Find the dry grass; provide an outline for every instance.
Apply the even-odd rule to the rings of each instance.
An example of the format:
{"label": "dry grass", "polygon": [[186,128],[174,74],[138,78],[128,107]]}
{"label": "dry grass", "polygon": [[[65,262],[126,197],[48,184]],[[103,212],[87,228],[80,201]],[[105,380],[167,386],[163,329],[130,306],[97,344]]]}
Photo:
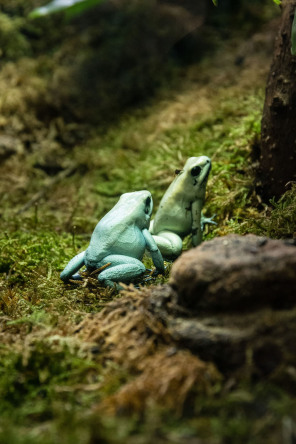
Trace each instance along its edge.
{"label": "dry grass", "polygon": [[166,315],[153,304],[157,301],[149,289],[136,291],[130,286],[123,297],[111,303],[99,313],[85,319],[77,328],[78,337],[85,343],[96,344],[99,350],[99,359],[105,362],[111,361],[129,373],[134,376],[115,393],[108,397],[98,406],[98,410],[113,415],[117,413],[131,414],[133,412],[142,413],[153,403],[160,405],[181,415],[185,404],[193,393],[207,393],[221,378],[214,365],[210,363],[206,364],[195,357],[189,352],[176,349],[172,338],[166,326]]}
{"label": "dry grass", "polygon": [[140,363],[144,358],[153,354],[157,351],[159,346],[167,345],[173,342],[165,325],[165,320],[161,318],[161,312],[159,313],[153,308],[150,289],[136,290],[131,285],[126,292],[128,295],[117,300],[112,301],[100,312],[94,315],[89,316],[77,327],[77,331],[80,338],[87,343],[94,343],[98,345],[104,359],[110,359],[119,365],[130,371],[139,371],[138,367]]}
{"label": "dry grass", "polygon": [[191,354],[190,352],[167,347],[148,357],[142,357],[139,365],[140,375],[127,384],[123,385],[117,393],[104,400],[98,408],[99,411],[106,411],[110,414],[122,414],[143,413],[148,407],[161,406],[174,412],[179,416],[183,414],[184,410],[198,393],[204,395],[212,391],[214,384],[221,381],[221,377],[213,364],[204,362]]}

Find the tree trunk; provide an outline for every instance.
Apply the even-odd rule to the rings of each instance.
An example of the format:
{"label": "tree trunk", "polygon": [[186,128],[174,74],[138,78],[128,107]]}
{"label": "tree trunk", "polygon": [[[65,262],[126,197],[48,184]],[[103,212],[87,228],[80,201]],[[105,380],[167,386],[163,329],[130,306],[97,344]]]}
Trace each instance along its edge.
{"label": "tree trunk", "polygon": [[282,15],[279,33],[276,39],[274,55],[267,84],[265,102],[262,120],[261,143],[261,154],[259,163],[258,178],[258,190],[264,200],[267,201],[274,196],[278,199],[287,189],[287,183],[296,180],[296,56],[291,56],[291,31],[292,23],[296,6],[296,0],[283,0],[282,5]]}

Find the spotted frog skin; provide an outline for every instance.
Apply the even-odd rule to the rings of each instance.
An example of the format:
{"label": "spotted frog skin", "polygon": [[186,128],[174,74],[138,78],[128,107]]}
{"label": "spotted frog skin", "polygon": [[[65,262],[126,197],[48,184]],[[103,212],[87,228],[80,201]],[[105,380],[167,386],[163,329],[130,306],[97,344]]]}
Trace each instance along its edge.
{"label": "spotted frog skin", "polygon": [[164,273],[164,265],[162,256],[152,236],[148,231],[153,205],[152,197],[149,191],[143,190],[123,194],[117,203],[98,223],[91,237],[89,247],[84,251],[77,255],[70,261],[62,272],[60,276],[63,281],[67,281],[70,279],[80,279],[81,277],[77,272],[84,265],[89,272],[97,269],[109,263],[112,263],[98,275],[99,282],[106,286],[114,287],[119,282],[129,283],[141,275],[145,272],[145,267],[141,261],[146,248],[150,253],[154,264],[158,272]]}
{"label": "spotted frog skin", "polygon": [[189,157],[182,171],[176,171],[177,175],[165,193],[160,203],[154,219],[151,223],[149,230],[153,236],[163,256],[167,259],[173,259],[180,255],[182,250],[182,239],[187,235],[192,234],[192,243],[194,247],[201,243],[204,224],[209,223],[214,223],[211,218],[205,218],[202,214],[201,210],[204,202],[207,182],[211,167],[211,160],[206,156],[199,157]]}

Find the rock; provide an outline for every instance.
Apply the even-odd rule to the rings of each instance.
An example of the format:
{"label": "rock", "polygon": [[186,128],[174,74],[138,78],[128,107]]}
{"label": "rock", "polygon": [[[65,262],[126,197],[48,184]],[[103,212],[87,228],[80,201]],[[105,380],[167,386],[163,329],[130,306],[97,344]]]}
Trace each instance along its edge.
{"label": "rock", "polygon": [[217,325],[212,319],[203,319],[195,318],[185,319],[180,317],[171,321],[170,326],[173,338],[178,342],[181,347],[185,347],[197,355],[202,359],[206,361],[213,361],[222,373],[228,373],[236,369],[245,365],[246,359],[246,345],[254,336],[253,328],[238,328],[232,325],[223,325],[223,322]]}
{"label": "rock", "polygon": [[[296,333],[296,247],[294,241],[273,240],[253,235],[240,236],[230,235],[207,242],[183,254],[173,265],[169,285],[171,289],[170,299],[172,306],[180,307],[180,311],[173,313],[171,308],[167,324],[173,337],[181,348],[187,348],[203,360],[214,362],[221,373],[236,380],[247,377],[274,381],[289,391],[294,390],[296,379],[296,359],[295,355]],[[165,299],[169,300],[168,290]]]}
{"label": "rock", "polygon": [[296,247],[293,241],[274,240],[249,234],[245,236],[231,235],[205,242],[196,248],[182,254],[173,265],[169,283],[177,295],[178,304],[186,308],[201,312],[254,310],[261,307],[267,306],[279,309],[292,308],[296,303]]}
{"label": "rock", "polygon": [[250,374],[260,378],[269,377],[278,381],[283,385],[295,387],[296,376],[288,373],[296,367],[295,345],[296,341],[296,307],[288,310],[275,310],[268,308],[246,313],[245,312],[228,314],[224,313],[214,316],[196,316],[191,318],[177,317],[171,318],[168,324],[172,335],[181,348],[187,348],[203,360],[214,362],[221,373],[229,376],[235,373],[239,376]]}

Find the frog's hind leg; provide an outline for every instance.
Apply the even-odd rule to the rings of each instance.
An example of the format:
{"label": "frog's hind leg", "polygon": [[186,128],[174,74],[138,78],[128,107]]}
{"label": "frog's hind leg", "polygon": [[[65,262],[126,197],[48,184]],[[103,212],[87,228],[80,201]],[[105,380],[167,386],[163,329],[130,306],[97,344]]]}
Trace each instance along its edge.
{"label": "frog's hind leg", "polygon": [[83,251],[70,260],[69,262],[61,273],[60,277],[63,281],[67,281],[70,279],[81,279],[81,275],[77,274],[78,270],[86,263],[84,261],[85,251]]}
{"label": "frog's hind leg", "polygon": [[99,262],[98,266],[100,267],[108,263],[112,264],[104,270],[98,275],[98,279],[104,286],[108,286],[115,287],[117,282],[129,283],[138,277],[139,277],[146,271],[145,267],[141,261],[135,258],[129,257],[122,255],[109,255]]}
{"label": "frog's hind leg", "polygon": [[164,231],[159,232],[155,236],[153,233],[153,237],[158,247],[164,258],[169,259],[174,259],[180,255],[182,251],[182,240],[179,235],[169,231]]}

